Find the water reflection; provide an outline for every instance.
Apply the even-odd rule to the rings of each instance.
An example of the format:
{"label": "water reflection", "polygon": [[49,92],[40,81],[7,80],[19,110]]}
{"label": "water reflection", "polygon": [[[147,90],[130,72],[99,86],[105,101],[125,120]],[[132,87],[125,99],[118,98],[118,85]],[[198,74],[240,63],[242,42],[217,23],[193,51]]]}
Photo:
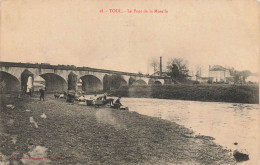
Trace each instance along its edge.
{"label": "water reflection", "polygon": [[[188,128],[192,128],[195,133],[214,137],[216,143],[233,150],[237,149],[244,150],[249,153],[250,160],[239,164],[257,164],[260,159],[260,119],[259,104],[241,104],[214,102],[185,101],[177,100],[150,99],[144,98],[123,98],[122,103],[130,108],[130,110],[138,112],[138,113],[173,121]],[[239,144],[234,145],[235,141]]]}

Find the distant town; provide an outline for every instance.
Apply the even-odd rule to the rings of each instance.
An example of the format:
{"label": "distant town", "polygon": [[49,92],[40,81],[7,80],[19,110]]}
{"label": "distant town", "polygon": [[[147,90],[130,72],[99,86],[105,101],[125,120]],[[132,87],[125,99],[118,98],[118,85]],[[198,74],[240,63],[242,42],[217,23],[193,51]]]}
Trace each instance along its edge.
{"label": "distant town", "polygon": [[[174,58],[169,61],[168,60],[168,65],[166,67],[166,71],[162,71],[162,57],[160,57],[160,63],[155,60],[151,61],[151,65],[154,69],[154,73],[151,75],[162,76],[170,76],[175,83],[201,83],[206,84],[204,83],[210,84],[214,83],[221,84],[249,84],[258,83],[259,81],[259,73],[253,73],[249,70],[239,71],[232,67],[226,68],[220,65],[212,65],[214,66],[209,65],[208,72],[208,76],[204,76],[204,77],[201,75],[206,75],[207,73],[202,74],[202,70],[199,66],[195,72],[188,69],[187,63],[188,62],[181,58]],[[191,80],[189,81],[186,80]]]}

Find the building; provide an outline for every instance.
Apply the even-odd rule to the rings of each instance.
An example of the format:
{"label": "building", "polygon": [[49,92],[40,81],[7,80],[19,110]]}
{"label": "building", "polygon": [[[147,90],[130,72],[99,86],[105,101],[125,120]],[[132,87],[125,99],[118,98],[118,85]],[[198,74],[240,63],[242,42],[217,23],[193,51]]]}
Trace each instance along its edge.
{"label": "building", "polygon": [[203,78],[201,68],[198,70],[197,71],[195,75],[193,72],[190,72],[190,76],[191,74],[190,78],[188,77],[190,80],[199,82],[200,83],[209,83],[211,81],[212,83],[212,78],[208,77],[207,77],[204,76]]}
{"label": "building", "polygon": [[209,66],[209,78],[213,79],[212,80],[212,82],[228,82],[228,81],[230,78],[231,77],[230,74],[229,70],[219,65],[213,65],[215,66],[210,67],[212,66]]}

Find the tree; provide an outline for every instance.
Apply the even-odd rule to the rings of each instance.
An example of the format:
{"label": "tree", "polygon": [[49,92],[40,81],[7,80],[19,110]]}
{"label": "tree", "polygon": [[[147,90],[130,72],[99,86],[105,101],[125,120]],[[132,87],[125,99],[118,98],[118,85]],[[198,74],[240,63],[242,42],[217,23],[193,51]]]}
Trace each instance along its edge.
{"label": "tree", "polygon": [[174,78],[179,78],[180,76],[180,72],[178,66],[175,64],[171,64],[173,65],[169,66],[169,72],[171,77]]}
{"label": "tree", "polygon": [[154,74],[155,73],[159,70],[159,62],[154,58],[153,58],[150,63],[150,66],[152,66],[154,70]]}
{"label": "tree", "polygon": [[240,74],[242,78],[243,83],[245,83],[245,81],[252,73],[248,70],[243,70],[245,71],[241,71]]}
{"label": "tree", "polygon": [[248,70],[239,71],[235,70],[232,66],[232,68],[229,68],[230,75],[233,77],[234,84],[240,83],[241,84],[247,82],[245,81],[252,73]]}
{"label": "tree", "polygon": [[201,70],[202,70],[201,66],[197,66],[196,69],[196,75],[194,76],[198,77],[201,77]]}
{"label": "tree", "polygon": [[233,76],[235,75],[236,70],[232,67],[233,68],[228,68],[230,75]]}
{"label": "tree", "polygon": [[174,79],[178,79],[183,80],[187,78],[188,77],[188,73],[189,71],[187,67],[187,61],[185,61],[181,58],[174,58],[169,61],[168,61],[167,65],[168,75],[172,77]]}
{"label": "tree", "polygon": [[234,84],[241,83],[240,79],[240,75],[238,71],[234,71],[233,76]]}

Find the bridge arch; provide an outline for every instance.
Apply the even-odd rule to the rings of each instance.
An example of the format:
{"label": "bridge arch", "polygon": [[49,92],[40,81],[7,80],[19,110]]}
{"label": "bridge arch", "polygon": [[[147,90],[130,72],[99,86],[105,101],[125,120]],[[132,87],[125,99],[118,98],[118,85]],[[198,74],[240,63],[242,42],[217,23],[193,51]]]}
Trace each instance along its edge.
{"label": "bridge arch", "polygon": [[99,92],[103,90],[103,85],[101,80],[95,76],[93,75],[85,75],[79,78],[82,80],[82,90],[89,93],[98,92]]}
{"label": "bridge arch", "polygon": [[158,85],[162,85],[162,82],[157,80],[153,82],[155,83],[153,84]]}
{"label": "bridge arch", "polygon": [[19,91],[21,88],[21,84],[19,80],[13,75],[9,73],[2,71],[0,71],[0,93],[2,93],[14,91]]}
{"label": "bridge arch", "polygon": [[144,80],[140,79],[136,80],[134,84],[137,85],[147,85],[147,84]]}
{"label": "bridge arch", "polygon": [[114,74],[116,75],[112,75],[111,78],[111,84],[110,85],[111,89],[117,89],[121,87],[122,86],[127,85],[127,81],[123,78],[123,76],[119,74]]}
{"label": "bridge arch", "polygon": [[122,79],[123,79],[122,83],[124,83],[121,85],[127,85],[129,82],[129,76],[125,75],[121,75]]}
{"label": "bridge arch", "polygon": [[125,79],[121,79],[121,82],[120,87],[123,86],[127,85],[127,81]]}
{"label": "bridge arch", "polygon": [[53,73],[45,73],[38,76],[41,76],[45,81],[46,92],[62,92],[67,90],[67,83],[65,79],[57,74]]}
{"label": "bridge arch", "polygon": [[163,80],[159,79],[150,79],[148,83],[148,85],[163,85]]}

